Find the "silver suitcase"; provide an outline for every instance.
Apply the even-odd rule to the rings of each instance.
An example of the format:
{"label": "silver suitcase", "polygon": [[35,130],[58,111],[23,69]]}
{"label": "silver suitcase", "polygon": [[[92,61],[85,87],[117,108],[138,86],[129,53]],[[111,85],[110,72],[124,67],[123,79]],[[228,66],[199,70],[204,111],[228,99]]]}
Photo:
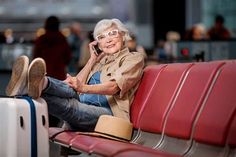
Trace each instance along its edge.
{"label": "silver suitcase", "polygon": [[30,99],[32,98],[25,96],[20,97],[12,98],[0,98],[0,157],[49,157],[49,150],[48,129],[48,116],[47,105],[45,101],[41,98],[34,100]]}

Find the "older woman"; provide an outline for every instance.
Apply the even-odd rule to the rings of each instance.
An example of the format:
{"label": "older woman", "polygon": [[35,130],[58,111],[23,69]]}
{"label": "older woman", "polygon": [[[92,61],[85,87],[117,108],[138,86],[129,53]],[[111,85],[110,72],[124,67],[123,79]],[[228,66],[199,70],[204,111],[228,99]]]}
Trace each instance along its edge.
{"label": "older woman", "polygon": [[[8,85],[7,92],[8,95],[16,95],[22,92],[23,87],[14,87],[14,84],[20,84],[24,85],[24,81],[27,80],[28,87],[27,91],[28,95],[36,99],[40,96],[46,100],[49,112],[59,118],[62,119],[68,123],[71,129],[88,131],[93,130],[100,115],[111,115],[123,118],[129,121],[129,114],[130,106],[133,100],[136,89],[142,76],[144,64],[144,59],[142,54],[137,52],[129,52],[126,43],[130,38],[128,30],[125,27],[118,19],[104,19],[97,23],[94,30],[94,36],[95,40],[89,44],[90,50],[90,58],[82,70],[74,77],[68,74],[66,80],[62,81],[49,77],[45,76],[46,72],[46,66],[44,60],[40,58],[34,59],[27,69],[28,62],[26,57],[20,57],[13,67],[13,75]],[[99,54],[95,53],[95,47],[97,44],[102,53]],[[27,71],[28,69],[28,74],[23,74]],[[19,66],[23,67],[19,70]],[[21,70],[25,68],[27,70]],[[15,75],[21,75],[18,77]]]}

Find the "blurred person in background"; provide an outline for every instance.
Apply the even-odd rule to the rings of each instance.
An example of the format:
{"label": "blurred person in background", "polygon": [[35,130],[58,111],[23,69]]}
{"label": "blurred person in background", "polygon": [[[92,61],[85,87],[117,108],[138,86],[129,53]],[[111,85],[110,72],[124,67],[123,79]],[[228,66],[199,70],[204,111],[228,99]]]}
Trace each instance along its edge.
{"label": "blurred person in background", "polygon": [[87,32],[87,36],[82,42],[80,49],[80,54],[78,64],[80,70],[85,66],[90,57],[90,51],[89,44],[93,41],[94,41],[93,33],[94,32],[91,31]]}
{"label": "blurred person in background", "polygon": [[161,39],[157,41],[156,46],[154,49],[154,52],[153,57],[159,62],[173,62],[176,57],[176,55],[177,43],[175,43],[181,39],[181,38],[179,33],[175,31],[168,31],[166,34],[166,40]]}
{"label": "blurred person in background", "polygon": [[[66,39],[63,34],[59,31],[60,23],[58,17],[54,16],[49,16],[46,20],[44,26],[46,32],[42,35],[36,39],[33,50],[33,58],[41,57],[45,60],[47,68],[47,76],[53,77],[57,79],[62,80],[66,79],[67,70],[66,70],[69,63],[71,59],[71,51],[68,43]],[[57,126],[59,122],[59,120],[51,115],[49,117],[49,126]]]}
{"label": "blurred person in background", "polygon": [[231,35],[229,31],[224,25],[225,20],[223,16],[219,15],[218,14],[215,18],[215,22],[213,26],[209,29],[207,33],[209,37],[209,39],[214,40],[229,40],[231,37]]}
{"label": "blurred person in background", "polygon": [[[185,35],[184,39],[186,40],[193,41],[203,41],[208,39],[208,37],[206,29],[204,25],[199,23],[200,24],[195,24]],[[204,61],[204,52],[202,51],[200,52],[195,54],[194,59],[198,62]],[[187,54],[188,51],[186,51],[182,50],[182,55],[184,55],[185,59],[190,57],[188,52]],[[185,55],[184,53],[185,52]]]}
{"label": "blurred person in background", "polygon": [[54,77],[60,80],[64,80],[66,77],[67,72],[66,69],[68,65],[71,60],[71,51],[68,43],[66,39],[63,34],[59,31],[60,23],[59,18],[55,16],[51,16],[46,19],[44,27],[46,32],[42,35],[36,39],[33,50],[33,58],[41,57],[45,60],[47,67],[47,75],[53,77]]}
{"label": "blurred person in background", "polygon": [[13,30],[9,28],[4,31],[4,35],[6,39],[6,43],[9,44],[11,44],[15,42],[15,40],[13,34]]}
{"label": "blurred person in background", "polygon": [[147,56],[146,52],[144,48],[144,47],[140,45],[137,43],[137,39],[135,35],[131,33],[130,38],[131,36],[131,40],[129,40],[127,44],[128,44],[128,47],[131,52],[138,52],[142,54],[143,54],[143,55],[146,60]]}
{"label": "blurred person in background", "polygon": [[191,29],[187,31],[184,37],[184,40],[197,41],[205,40],[208,39],[207,34],[207,33],[206,29],[204,25],[199,23],[200,24],[195,24]]}
{"label": "blurred person in background", "polygon": [[154,57],[153,59],[157,60],[159,62],[163,62],[167,61],[168,58],[166,57],[168,57],[165,50],[165,40],[158,40],[156,44],[156,48],[155,46],[154,51],[153,57]]}
{"label": "blurred person in background", "polygon": [[167,61],[169,62],[173,62],[176,59],[177,55],[176,53],[177,49],[177,42],[181,40],[181,37],[179,32],[173,31],[168,31],[166,34],[166,42],[164,44],[164,49],[167,57]]}
{"label": "blurred person in background", "polygon": [[68,67],[70,69],[68,69],[70,73],[77,73],[79,70],[79,63],[78,63],[80,59],[80,53],[82,41],[81,36],[81,27],[79,22],[73,22],[70,27],[70,33],[68,37],[67,38],[69,44],[72,52],[72,59]]}

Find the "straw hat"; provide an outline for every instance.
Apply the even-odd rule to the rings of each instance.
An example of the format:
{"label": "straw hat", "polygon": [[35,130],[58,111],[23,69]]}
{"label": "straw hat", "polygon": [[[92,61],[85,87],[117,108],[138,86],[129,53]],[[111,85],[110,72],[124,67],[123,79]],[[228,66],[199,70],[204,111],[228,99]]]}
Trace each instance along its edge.
{"label": "straw hat", "polygon": [[104,115],[100,116],[96,125],[94,132],[90,133],[83,133],[81,134],[85,134],[97,136],[108,138],[121,141],[129,141],[131,140],[133,125],[128,121],[124,119],[112,116],[107,115]]}

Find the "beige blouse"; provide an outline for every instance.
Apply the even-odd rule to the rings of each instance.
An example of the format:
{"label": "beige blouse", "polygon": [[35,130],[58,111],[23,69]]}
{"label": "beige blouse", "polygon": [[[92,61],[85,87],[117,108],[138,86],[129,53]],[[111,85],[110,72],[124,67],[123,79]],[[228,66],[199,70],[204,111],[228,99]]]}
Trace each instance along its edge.
{"label": "beige blouse", "polygon": [[132,103],[134,97],[135,91],[136,91],[140,81],[143,73],[144,63],[144,57],[142,53],[136,52],[129,52],[128,48],[124,48],[123,50],[112,55],[108,55],[102,58],[99,63],[96,64],[93,68],[88,77],[88,80],[95,72],[100,71],[101,73],[101,77],[100,79],[103,84],[103,82],[112,81],[116,81],[116,82],[120,89],[120,92],[114,95],[106,95],[108,101],[114,116],[126,119],[126,120],[130,120],[130,116],[129,115],[130,111],[130,107]]}

